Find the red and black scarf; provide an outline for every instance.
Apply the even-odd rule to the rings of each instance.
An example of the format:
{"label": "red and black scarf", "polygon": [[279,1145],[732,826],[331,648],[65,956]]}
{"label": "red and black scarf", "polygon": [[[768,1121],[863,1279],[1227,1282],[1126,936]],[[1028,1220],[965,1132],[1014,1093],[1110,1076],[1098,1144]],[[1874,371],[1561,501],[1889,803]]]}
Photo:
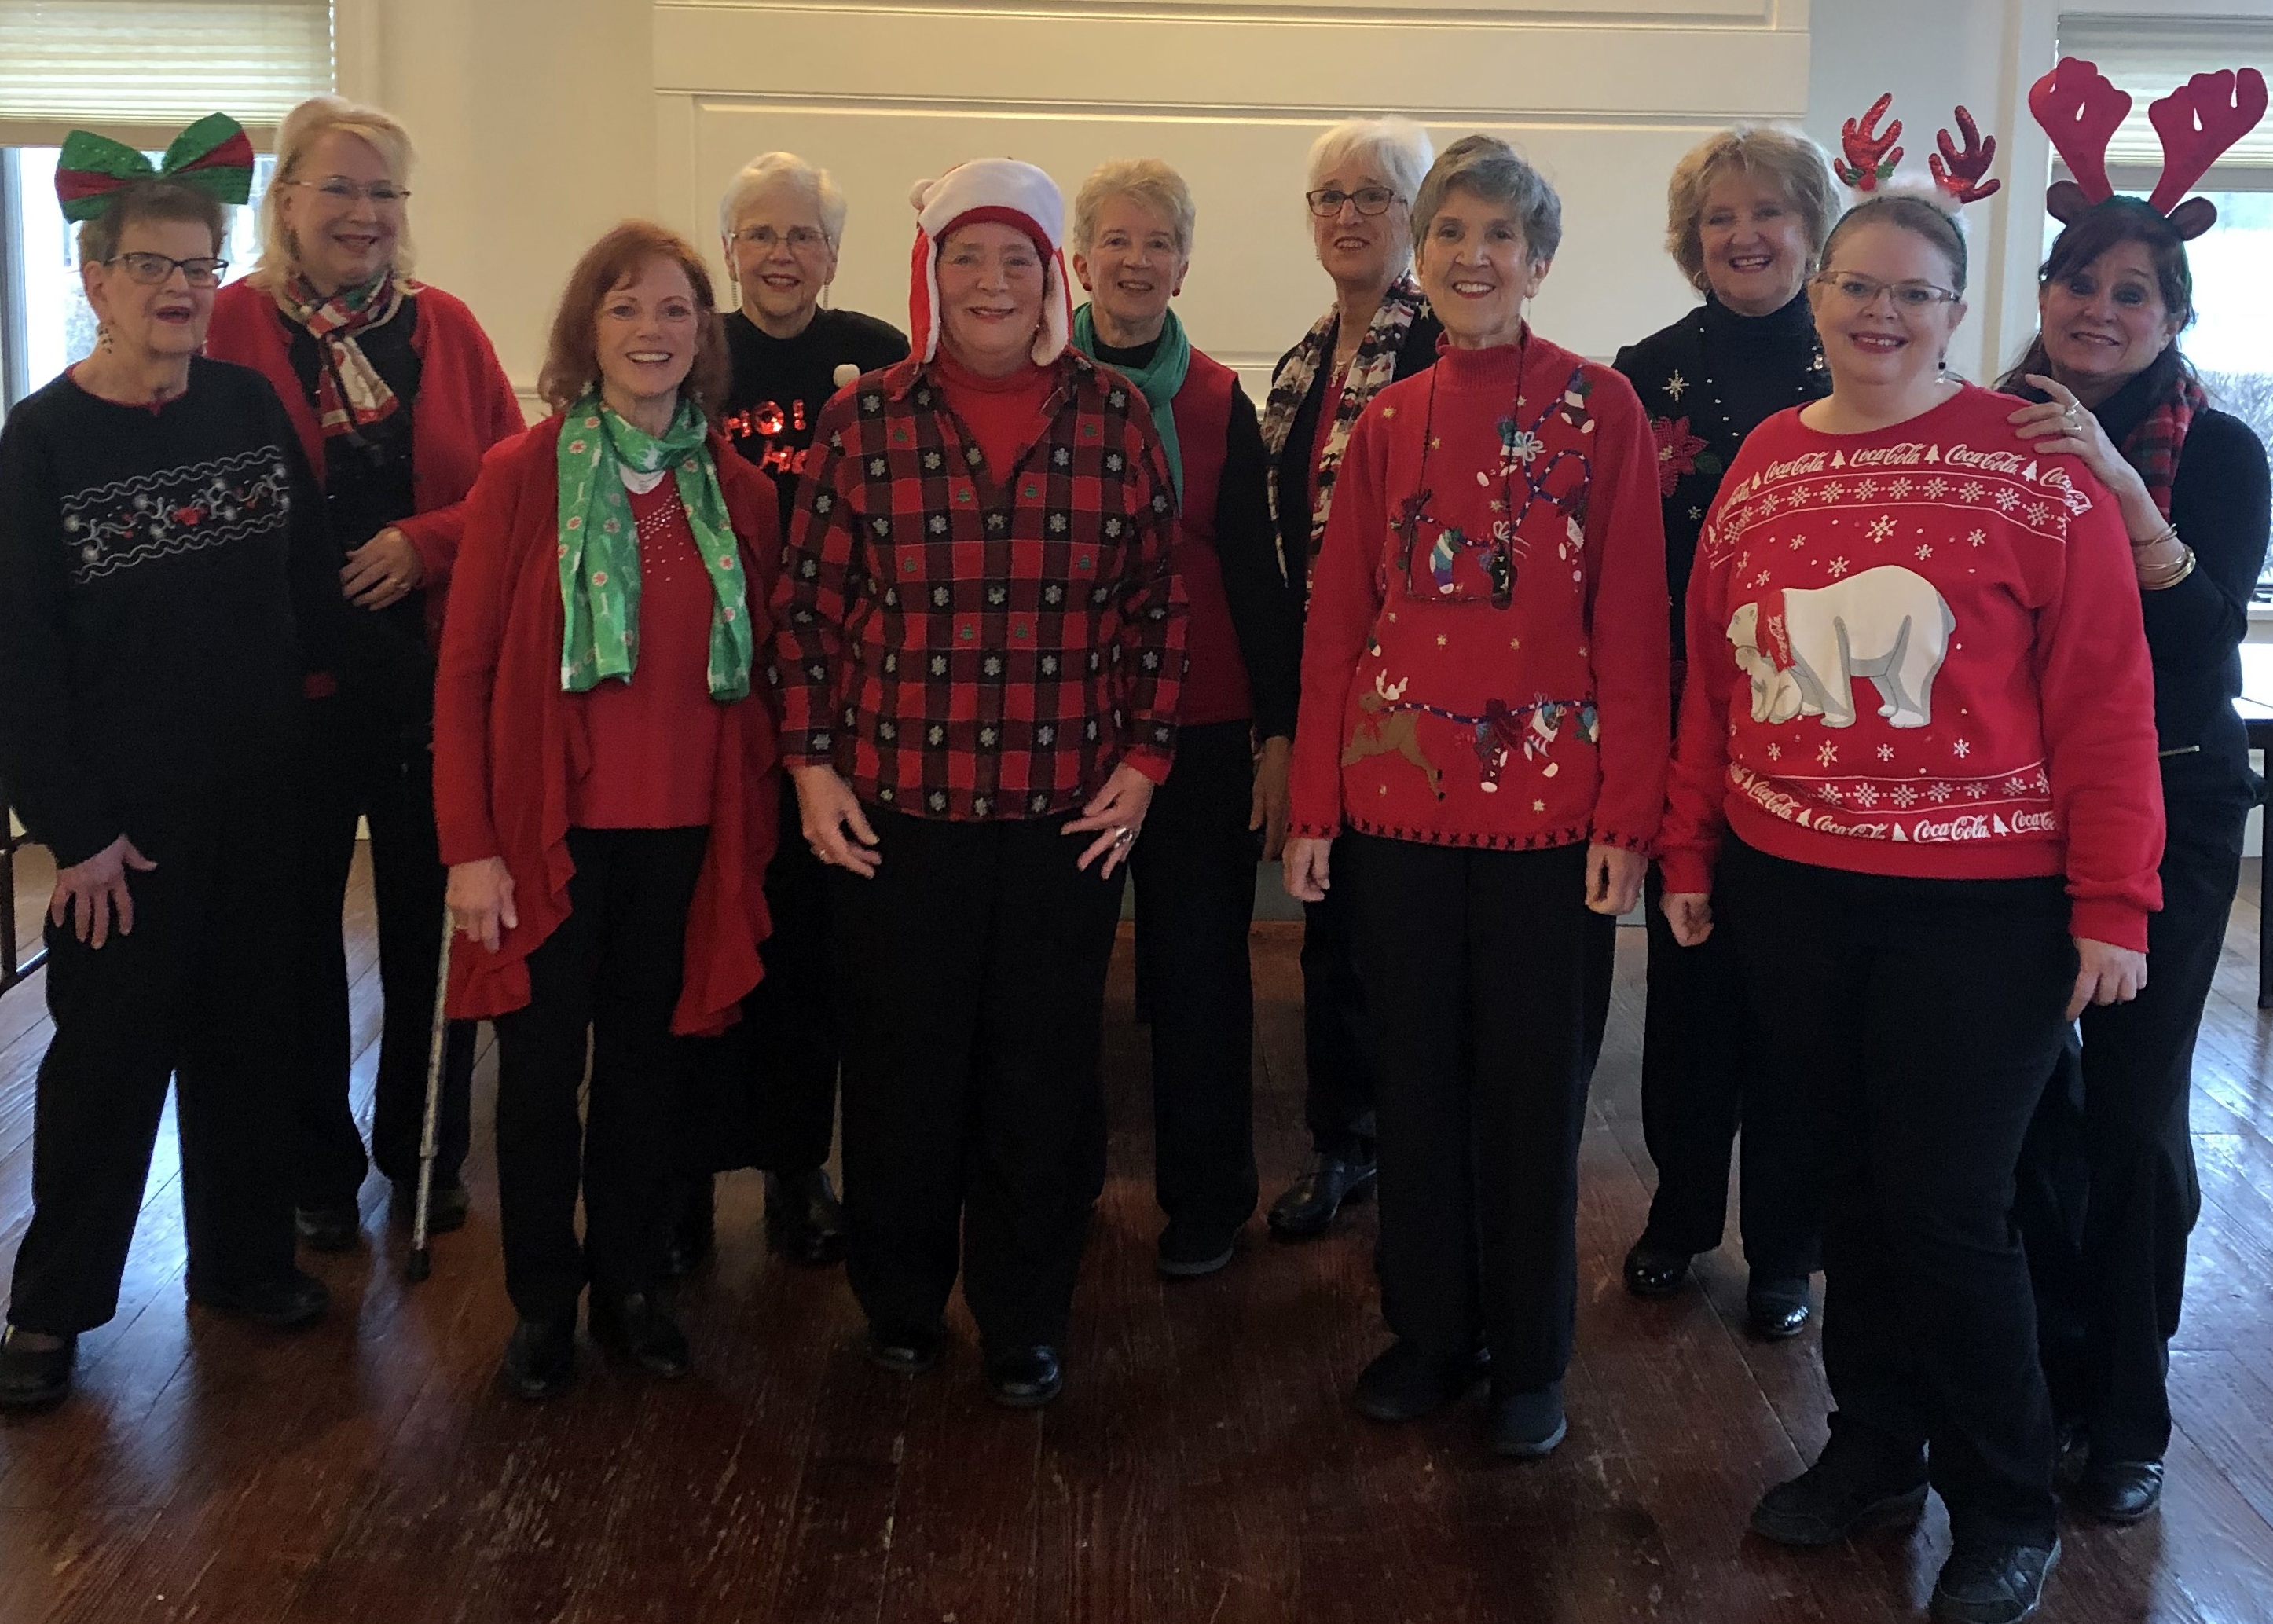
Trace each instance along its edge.
{"label": "red and black scarf", "polygon": [[2120,453],[2140,475],[2159,513],[2169,520],[2172,487],[2186,437],[2195,415],[2209,407],[2206,393],[2189,370],[2182,366],[2175,368],[2158,400],[2119,445]]}

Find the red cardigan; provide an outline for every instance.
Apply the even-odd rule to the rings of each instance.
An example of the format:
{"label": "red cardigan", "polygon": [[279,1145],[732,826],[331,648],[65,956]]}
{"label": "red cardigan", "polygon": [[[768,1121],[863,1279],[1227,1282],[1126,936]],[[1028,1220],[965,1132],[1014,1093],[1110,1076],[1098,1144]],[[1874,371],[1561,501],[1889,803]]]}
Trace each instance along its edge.
{"label": "red cardigan", "polygon": [[[413,475],[416,515],[399,523],[424,565],[427,625],[437,632],[444,620],[446,593],[465,522],[465,502],[491,446],[524,430],[521,408],[484,332],[464,303],[439,288],[422,285],[417,291],[417,319],[411,343],[423,366],[414,411]],[[326,460],[320,426],[289,359],[291,328],[272,297],[247,279],[226,286],[216,295],[206,344],[208,355],[251,367],[266,375],[286,408],[319,484],[325,476]]]}
{"label": "red cardigan", "polygon": [[[452,957],[448,1008],[453,1018],[490,1018],[526,1006],[530,995],[526,960],[568,914],[570,782],[584,742],[559,679],[565,620],[557,565],[557,445],[562,420],[556,415],[491,450],[464,508],[463,543],[440,651],[436,694],[434,788],[441,857],[450,866],[502,856],[514,880],[518,922],[493,954],[461,939]],[[776,843],[780,802],[775,727],[761,669],[747,697],[725,707],[710,808],[710,835],[686,925],[683,988],[671,1025],[678,1034],[716,1034],[732,1022],[739,1001],[761,977],[758,945],[771,932],[762,881]],[[772,483],[714,432],[710,449],[750,582],[746,597],[760,663],[770,636],[765,609],[780,558],[778,502]]]}

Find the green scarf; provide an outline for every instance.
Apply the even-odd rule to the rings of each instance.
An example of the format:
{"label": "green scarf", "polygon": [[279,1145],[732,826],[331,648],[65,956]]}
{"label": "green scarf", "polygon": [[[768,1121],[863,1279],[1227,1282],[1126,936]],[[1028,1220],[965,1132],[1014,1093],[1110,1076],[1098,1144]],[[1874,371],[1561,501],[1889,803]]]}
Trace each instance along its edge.
{"label": "green scarf", "polygon": [[[1191,354],[1190,344],[1173,308],[1167,311],[1152,363],[1142,370],[1117,363],[1107,363],[1136,384],[1150,407],[1153,425],[1162,445],[1179,502],[1182,496],[1183,478],[1180,444],[1171,403],[1186,381]],[[1074,313],[1073,343],[1095,359],[1097,344],[1091,305],[1085,303]]]}
{"label": "green scarf", "polygon": [[559,564],[565,616],[561,678],[564,692],[588,692],[606,677],[631,678],[637,662],[640,582],[637,535],[620,469],[671,471],[715,595],[709,649],[709,690],[721,702],[740,700],[749,692],[753,644],[738,548],[707,441],[706,420],[693,402],[682,398],[668,430],[653,438],[603,405],[595,391],[568,411],[558,446]]}

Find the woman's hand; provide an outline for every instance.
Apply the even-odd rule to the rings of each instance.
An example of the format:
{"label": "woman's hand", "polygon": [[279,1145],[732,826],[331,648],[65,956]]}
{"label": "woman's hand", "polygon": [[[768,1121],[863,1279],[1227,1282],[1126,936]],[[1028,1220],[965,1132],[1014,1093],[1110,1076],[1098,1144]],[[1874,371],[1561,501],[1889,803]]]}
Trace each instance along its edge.
{"label": "woman's hand", "polygon": [[1307,902],[1322,902],[1331,884],[1330,863],[1331,838],[1296,837],[1287,840],[1282,855],[1282,869],[1285,889],[1297,900]]}
{"label": "woman's hand", "polygon": [[872,878],[881,860],[877,838],[856,795],[832,767],[823,765],[795,767],[791,770],[799,798],[802,834],[815,855],[825,864],[844,868],[864,879]]}
{"label": "woman's hand", "polygon": [[1661,907],[1677,942],[1682,947],[1696,947],[1708,939],[1714,926],[1709,896],[1707,893],[1668,893],[1662,895]]}
{"label": "woman's hand", "polygon": [[412,543],[398,528],[384,528],[364,543],[348,553],[341,575],[343,594],[351,602],[374,611],[386,608],[419,586],[424,579],[424,567]]}
{"label": "woman's hand", "polygon": [[1256,760],[1249,829],[1264,831],[1263,857],[1267,861],[1280,860],[1286,843],[1290,805],[1288,782],[1292,742],[1282,736],[1264,740]]}
{"label": "woman's hand", "polygon": [[124,833],[94,856],[57,872],[49,909],[49,919],[59,928],[70,918],[78,940],[99,950],[109,938],[114,917],[118,935],[130,934],[133,926],[133,902],[126,877],[128,871],[150,872],[158,865],[143,856]]}
{"label": "woman's hand", "polygon": [[1081,816],[1063,826],[1067,834],[1098,831],[1098,838],[1088,846],[1077,860],[1076,868],[1085,872],[1094,859],[1105,858],[1099,877],[1110,878],[1126,859],[1140,833],[1155,786],[1152,781],[1131,765],[1117,766],[1100,791],[1084,806]]}
{"label": "woman's hand", "polygon": [[1639,898],[1648,861],[1642,854],[1620,847],[1594,842],[1588,847],[1586,864],[1586,904],[1591,910],[1617,917],[1631,910]]}
{"label": "woman's hand", "polygon": [[2065,1018],[2074,1022],[2089,1004],[2108,1005],[2133,1000],[2146,986],[2148,980],[2147,954],[2090,939],[2074,938],[2079,958],[2079,970]]}
{"label": "woman's hand", "polygon": [[2140,475],[2108,438],[2093,412],[2084,407],[2072,391],[2046,376],[2030,374],[2025,379],[2052,397],[2046,403],[2029,403],[2007,417],[2019,437],[2031,442],[2031,449],[2040,453],[2066,453],[2079,456],[2116,498],[2135,548],[2141,537],[2157,536],[2165,526]]}
{"label": "woman's hand", "polygon": [[491,857],[449,867],[445,902],[456,928],[492,953],[499,951],[504,932],[517,927],[518,919],[514,900],[515,885],[502,857]]}

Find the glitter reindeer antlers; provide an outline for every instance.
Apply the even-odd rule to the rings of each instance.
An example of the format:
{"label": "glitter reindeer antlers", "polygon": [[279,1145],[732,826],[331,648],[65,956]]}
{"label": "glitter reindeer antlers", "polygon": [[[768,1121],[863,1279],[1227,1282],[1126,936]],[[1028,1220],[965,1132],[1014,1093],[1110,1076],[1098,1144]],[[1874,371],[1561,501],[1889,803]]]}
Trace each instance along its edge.
{"label": "glitter reindeer antlers", "polygon": [[1961,206],[1985,198],[1998,191],[2002,182],[1992,178],[1984,179],[1995,158],[1997,145],[1994,137],[1982,138],[1969,110],[1962,103],[1955,108],[1954,116],[1964,142],[1962,150],[1954,143],[1947,128],[1937,132],[1938,152],[1929,154],[1928,164],[1936,185]]}
{"label": "glitter reindeer antlers", "polygon": [[[1904,125],[1895,118],[1881,131],[1875,128],[1891,108],[1893,98],[1890,93],[1880,95],[1860,118],[1842,121],[1842,160],[1834,161],[1834,172],[1843,183],[1859,192],[1871,193],[1894,176],[1904,152],[1897,143]],[[1996,138],[1982,137],[1969,110],[1962,105],[1955,109],[1955,119],[1963,141],[1962,147],[1946,128],[1937,133],[1938,152],[1929,154],[1929,166],[1935,186],[1958,206],[1979,200],[1996,193],[2002,183],[1985,177],[1996,157]]]}
{"label": "glitter reindeer antlers", "polygon": [[[2268,110],[2267,86],[2260,70],[2247,68],[2199,74],[2149,106],[2149,116],[2164,148],[2164,169],[2147,206],[2167,217],[2183,239],[2198,236],[2216,222],[2216,207],[2205,198],[2186,198],[2187,191],[2205,175],[2216,160],[2255,127]],[[2089,62],[2066,56],[2030,89],[2029,105],[2074,179],[2055,183],[2047,192],[2047,210],[2065,225],[2116,195],[2104,168],[2109,143],[2133,105],[2131,97],[2115,86]]]}
{"label": "glitter reindeer antlers", "polygon": [[1842,123],[1842,145],[1845,158],[1833,165],[1840,181],[1862,192],[1874,190],[1879,182],[1891,177],[1903,153],[1896,144],[1902,130],[1902,121],[1895,119],[1881,135],[1872,129],[1891,107],[1892,93],[1879,95],[1859,122],[1850,117]]}

